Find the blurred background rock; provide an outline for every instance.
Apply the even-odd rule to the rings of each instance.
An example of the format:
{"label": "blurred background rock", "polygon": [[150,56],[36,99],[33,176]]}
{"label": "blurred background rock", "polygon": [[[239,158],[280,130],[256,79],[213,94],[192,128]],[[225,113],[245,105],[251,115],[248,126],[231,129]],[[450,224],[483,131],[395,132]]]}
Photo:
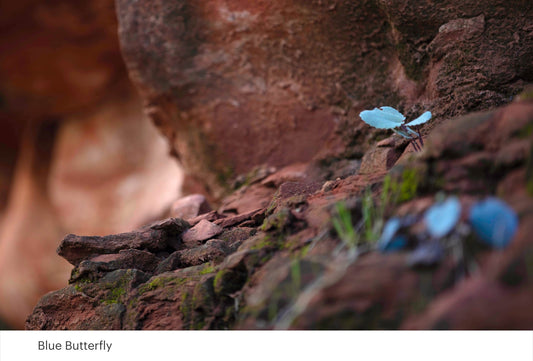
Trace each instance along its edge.
{"label": "blurred background rock", "polygon": [[177,162],[169,156],[168,144],[143,113],[141,102],[130,83],[121,57],[117,35],[117,26],[113,0],[79,1],[52,0],[48,1],[22,0],[14,2],[2,1],[0,15],[0,141],[0,317],[2,327],[22,328],[26,317],[43,294],[66,285],[71,267],[54,252],[60,241],[68,233],[104,235],[134,229],[166,213],[170,205],[180,194],[182,174]]}
{"label": "blurred background rock", "polygon": [[[353,175],[361,161],[364,172],[386,171],[402,154],[395,151],[383,163],[373,144],[385,137],[359,120],[358,112],[381,105],[392,105],[409,118],[431,109],[433,120],[421,130],[424,137],[443,121],[463,114],[500,107],[511,102],[533,78],[532,4],[529,0],[448,1],[382,0],[237,1],[225,0],[116,0],[116,13],[113,0],[80,1],[52,0],[42,3],[31,0],[2,5],[0,16],[0,77],[1,165],[0,195],[4,201],[0,239],[0,316],[18,328],[42,293],[65,286],[69,266],[53,253],[66,232],[95,235],[130,230],[152,219],[168,215],[169,204],[178,197],[182,176],[168,153],[179,159],[188,176],[184,180],[183,193],[202,193],[213,206],[230,192],[234,180],[260,166],[280,168],[295,163],[318,161],[323,173]],[[143,116],[142,108],[166,139],[168,146]],[[128,81],[127,71],[143,100],[142,107]],[[374,159],[372,169],[366,160]]]}

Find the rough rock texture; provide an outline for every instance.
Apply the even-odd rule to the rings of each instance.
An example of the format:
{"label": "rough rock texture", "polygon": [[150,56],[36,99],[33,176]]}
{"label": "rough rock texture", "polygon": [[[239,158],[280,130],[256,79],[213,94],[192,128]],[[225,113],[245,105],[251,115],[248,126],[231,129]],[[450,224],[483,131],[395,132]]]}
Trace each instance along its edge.
{"label": "rough rock texture", "polygon": [[193,227],[188,230],[184,233],[182,238],[184,243],[190,244],[201,243],[205,241],[214,237],[222,232],[222,228],[215,224],[206,220],[202,220]]}
{"label": "rough rock texture", "polygon": [[211,208],[204,195],[199,194],[194,194],[184,197],[180,198],[173,203],[170,210],[170,216],[176,218],[181,218],[187,220],[189,220],[206,213],[210,211]]}
{"label": "rough rock texture", "polygon": [[[533,77],[533,4],[529,0],[446,1],[384,0],[237,1],[221,0],[116,0],[116,15],[111,0],[87,2],[58,0],[42,3],[26,0],[2,6],[0,21],[2,58],[0,62],[0,142],[0,198],[9,196],[0,231],[0,314],[18,328],[40,294],[64,286],[69,265],[51,254],[66,233],[88,235],[67,237],[60,250],[76,264],[68,287],[43,296],[26,323],[30,329],[102,329],[345,328],[530,328],[531,312],[525,303],[531,293],[530,236],[533,163],[531,145],[531,90],[515,97]],[[490,193],[504,199],[519,213],[520,230],[509,248],[500,253],[485,250],[472,254],[478,269],[464,270],[449,257],[432,268],[414,269],[403,263],[411,254],[385,255],[372,251],[381,220],[396,214],[421,214],[441,191],[456,193],[464,205]],[[126,72],[141,93],[144,110],[167,139],[173,156],[180,158],[188,172],[187,193],[202,193],[216,209],[187,220],[191,226],[210,224],[220,227],[191,242],[183,242],[184,233],[165,234],[166,222],[137,230],[143,224],[168,215],[167,208],[176,197],[179,175],[166,156],[169,151],[146,122],[126,79]],[[427,142],[425,151],[416,155],[406,140],[372,129],[358,119],[359,111],[381,105],[395,106],[409,118],[429,109],[435,117],[419,129]],[[348,249],[331,223],[340,216],[338,201],[344,201],[359,235],[357,252]],[[396,202],[379,209],[385,175],[392,176]],[[115,16],[119,19],[120,52],[117,43]],[[371,228],[362,218],[377,217]],[[413,228],[410,238],[424,237]],[[471,113],[490,109],[493,113]]]}
{"label": "rough rock texture", "polygon": [[99,0],[91,2],[58,0],[44,2],[26,0],[2,3],[0,14],[0,80],[0,229],[0,318],[11,327],[22,328],[27,315],[42,295],[65,284],[70,266],[54,254],[60,238],[69,233],[98,235],[129,231],[161,216],[179,195],[181,173],[175,161],[168,157],[168,145],[144,115],[138,96],[128,80],[118,44],[117,26],[113,0]]}
{"label": "rough rock texture", "polygon": [[[130,259],[120,252],[139,252],[139,243],[130,243],[117,254],[115,236],[107,236],[101,243],[100,255],[75,249],[67,236],[60,248],[87,257],[73,269],[70,286],[43,296],[27,320],[27,329],[410,329],[532,329],[533,317],[530,302],[533,291],[533,242],[530,235],[533,230],[533,137],[533,100],[523,100],[495,110],[449,119],[433,129],[427,138],[424,150],[418,154],[394,136],[376,148],[389,148],[401,154],[393,164],[384,165],[374,160],[375,172],[353,174],[344,178],[330,178],[338,169],[324,170],[319,163],[310,164],[303,174],[279,184],[259,176],[224,199],[211,217],[223,230],[212,234],[209,240],[196,243],[179,242],[180,250],[142,247],[145,255],[133,268]],[[458,236],[475,267],[471,267],[450,253],[434,264],[413,266],[409,261],[413,249],[388,254],[376,251],[371,228],[361,225],[359,245],[351,250],[332,224],[339,200],[345,202],[355,228],[371,212],[374,225],[393,216],[410,216],[417,220],[435,200],[434,194],[443,191],[457,194],[464,208],[488,194],[499,196],[515,210],[519,218],[519,228],[509,247],[499,252],[481,246],[474,233],[458,226]],[[417,222],[412,224],[409,236],[418,239],[429,238]],[[250,208],[250,199],[263,208],[235,215],[236,210]],[[269,175],[270,179],[285,179],[287,170]],[[174,228],[178,241],[191,231]],[[385,182],[389,183],[389,200],[381,197]],[[164,228],[179,221],[170,219],[154,226]],[[147,228],[130,233],[137,240]],[[346,162],[337,162],[337,167],[346,168]],[[387,200],[386,208],[379,208]]]}
{"label": "rough rock texture", "polygon": [[65,237],[58,248],[57,253],[72,264],[77,266],[81,260],[86,259],[93,255],[112,253],[116,253],[122,250],[129,249],[138,249],[156,252],[163,251],[169,249],[176,250],[180,248],[181,240],[179,236],[189,228],[189,224],[185,221],[172,218],[163,222],[157,223],[142,230],[104,237],[92,236],[78,236],[71,234]]}
{"label": "rough rock texture", "polygon": [[219,0],[183,1],[153,0],[117,0],[120,42],[130,75],[145,100],[147,112],[166,135],[191,176],[201,183],[216,197],[227,191],[227,181],[260,165],[281,166],[313,158],[359,158],[370,144],[364,140],[368,133],[356,116],[363,109],[386,104],[396,106],[409,117],[429,108],[439,120],[475,110],[491,108],[509,102],[533,77],[532,5],[528,0],[446,1],[325,0],[297,1],[280,0],[252,2]]}

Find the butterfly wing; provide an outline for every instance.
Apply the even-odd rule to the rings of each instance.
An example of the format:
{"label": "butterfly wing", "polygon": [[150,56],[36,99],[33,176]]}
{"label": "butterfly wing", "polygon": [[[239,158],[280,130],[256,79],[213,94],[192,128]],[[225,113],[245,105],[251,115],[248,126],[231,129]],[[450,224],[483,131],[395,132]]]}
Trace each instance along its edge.
{"label": "butterfly wing", "polygon": [[405,118],[402,114],[393,108],[384,106],[380,108],[375,108],[372,110],[366,110],[361,112],[360,115],[361,119],[366,123],[376,128],[383,129],[388,129],[395,128],[399,126],[404,122]]}
{"label": "butterfly wing", "polygon": [[417,118],[410,122],[405,125],[409,126],[413,126],[422,124],[428,121],[432,116],[431,112],[429,111],[427,111],[425,112]]}
{"label": "butterfly wing", "polygon": [[402,121],[405,120],[405,116],[394,108],[387,106],[383,106],[378,109],[382,110],[382,111],[395,116],[402,120]]}

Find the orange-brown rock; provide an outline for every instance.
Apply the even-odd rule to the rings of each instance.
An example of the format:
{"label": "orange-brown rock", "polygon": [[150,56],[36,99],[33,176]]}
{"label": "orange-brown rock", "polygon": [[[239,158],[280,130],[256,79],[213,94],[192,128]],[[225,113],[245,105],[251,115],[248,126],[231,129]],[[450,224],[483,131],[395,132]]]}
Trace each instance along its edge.
{"label": "orange-brown rock", "polygon": [[2,111],[12,114],[23,114],[27,117],[45,118],[62,116],[71,112],[78,112],[80,108],[91,106],[105,98],[107,90],[124,81],[124,70],[117,42],[115,13],[113,0],[98,0],[88,3],[76,1],[54,0],[43,3],[29,0],[3,4],[0,19],[0,28],[3,34],[0,44],[0,52],[5,55],[0,60],[0,76],[2,80],[0,87],[3,102]]}
{"label": "orange-brown rock", "polygon": [[[214,194],[219,197],[226,186],[225,181],[265,163],[272,166],[280,166],[311,159],[326,143],[340,117],[333,107],[337,103],[346,104],[351,103],[346,94],[352,92],[355,65],[352,60],[361,56],[361,47],[352,39],[371,31],[383,21],[380,14],[372,14],[369,4],[363,4],[360,9],[342,0],[336,8],[333,2],[295,2],[283,0],[265,2],[197,1],[170,2],[163,0],[128,1],[120,0],[117,4],[122,49],[132,79],[139,88],[146,102],[147,111],[171,141],[184,166]],[[361,14],[367,15],[365,28],[358,26],[354,19]],[[382,43],[384,34],[377,34]],[[368,69],[359,68],[362,73]]]}
{"label": "orange-brown rock", "polygon": [[131,78],[140,90],[150,116],[165,134],[191,176],[204,185],[215,198],[227,190],[227,180],[262,164],[281,166],[314,158],[358,157],[369,147],[365,137],[369,129],[356,116],[362,109],[393,104],[409,117],[423,109],[433,111],[434,121],[424,127],[424,133],[443,118],[479,109],[486,109],[509,102],[527,82],[533,80],[531,22],[532,8],[522,1],[491,0],[483,3],[475,1],[447,1],[437,7],[431,2],[322,0],[296,2],[287,0],[253,1],[203,0],[199,1],[137,0],[117,0],[120,41]]}
{"label": "orange-brown rock", "polygon": [[[500,312],[499,327],[519,328],[531,321],[531,311],[524,301],[533,288],[526,260],[515,256],[531,245],[525,235],[531,201],[531,110],[526,98],[496,112],[454,116],[507,104],[533,77],[532,6],[524,0],[444,1],[437,8],[434,1],[390,0],[231,1],[227,0],[117,0],[121,45],[130,76],[142,95],[145,110],[169,141],[172,154],[180,158],[196,184],[189,184],[189,189],[206,189],[209,201],[223,199],[217,210],[190,220],[198,229],[207,224],[210,229],[184,245],[186,251],[172,256],[169,249],[135,250],[102,257],[85,269],[101,279],[88,285],[81,282],[43,297],[28,320],[28,329],[86,328],[213,328],[332,327],[397,328],[410,316],[419,327],[437,327],[443,318],[453,327],[489,327],[482,317],[467,317],[486,296],[495,302],[483,308],[483,313]],[[83,14],[97,8],[102,12],[90,20],[99,29],[85,39],[92,54],[77,62],[77,46],[63,56],[71,62],[59,76],[57,87],[32,69],[29,86],[18,86],[22,72],[12,69],[14,63],[25,64],[23,54],[35,47],[38,55],[50,53],[34,45],[53,39],[43,27],[38,35],[16,31],[34,47],[14,46],[14,60],[4,60],[0,66],[6,78],[4,120],[15,114],[31,114],[36,136],[26,155],[25,178],[15,174],[18,195],[5,213],[10,227],[21,232],[9,242],[1,241],[10,273],[31,270],[37,286],[44,266],[21,267],[13,260],[42,231],[61,233],[63,221],[76,228],[91,224],[125,226],[153,216],[171,196],[172,174],[140,181],[142,192],[154,190],[158,200],[138,202],[139,214],[109,209],[114,196],[135,188],[136,181],[111,183],[114,191],[105,192],[78,159],[69,140],[77,138],[64,122],[82,118],[90,124],[90,107],[103,117],[121,119],[124,111],[131,110],[122,81],[108,82],[109,74],[125,73],[109,58],[119,59],[116,46],[109,57],[98,35],[107,34],[110,5],[103,0],[77,7],[63,22],[48,22],[64,30],[77,21],[83,29]],[[363,232],[358,252],[371,252],[376,230],[363,219],[381,199],[360,201],[366,188],[378,194],[383,176],[393,167],[409,196],[426,201],[442,190],[470,199],[497,192],[520,214],[519,236],[505,252],[505,269],[482,258],[479,276],[472,276],[469,290],[458,284],[466,272],[444,262],[432,269],[412,269],[398,256],[363,254],[336,279],[321,282],[329,267],[349,261],[348,242],[331,224],[338,201],[346,200],[355,227]],[[412,150],[394,139],[380,142],[390,131],[374,131],[356,117],[360,110],[385,105],[393,106],[409,117],[429,109],[435,117],[419,130],[427,141],[424,152],[406,155]],[[90,164],[103,167],[96,173],[116,179],[144,172],[122,159],[80,151]],[[262,184],[271,169],[318,158],[314,174],[279,174]],[[42,7],[25,1],[11,7],[6,25],[29,12],[43,25]],[[76,78],[78,63],[95,77],[79,77],[91,94],[80,101],[64,77]],[[101,224],[91,211],[74,207],[69,200],[78,198],[106,215]],[[50,2],[54,13],[67,14],[74,3]],[[138,162],[142,163],[162,149],[140,147]],[[36,84],[45,90],[28,91],[27,100],[34,110],[23,113],[23,92]],[[1,280],[0,292],[14,292],[10,280],[24,281],[16,275]],[[139,270],[115,268],[132,266],[132,255],[143,254]],[[243,188],[224,199],[237,175]],[[55,153],[71,161],[73,167],[56,165]],[[54,244],[52,239],[32,251],[44,254]],[[244,228],[232,235],[246,238],[229,245],[234,225]],[[114,279],[114,286],[128,285],[118,296],[108,288]],[[153,266],[158,261],[161,271],[183,268],[153,276]],[[136,139],[142,128],[135,126],[127,139]],[[78,196],[97,188],[101,197]],[[47,137],[57,124],[58,139]],[[428,236],[413,229],[412,239]],[[64,96],[65,104],[59,104],[55,92]],[[53,80],[53,63],[45,62]],[[89,66],[91,59],[103,68]],[[94,246],[87,255],[94,260]],[[515,322],[522,312],[524,323]],[[19,299],[26,302],[34,292]],[[81,45],[84,37],[73,37]]]}
{"label": "orange-brown rock", "polygon": [[181,176],[178,166],[168,155],[168,146],[144,115],[135,91],[129,83],[118,45],[116,17],[113,0],[99,0],[92,2],[57,0],[42,2],[24,0],[2,4],[0,15],[0,51],[3,55],[0,60],[0,201],[1,225],[0,230],[0,319],[13,327],[21,328],[27,315],[43,294],[64,284],[69,274],[68,265],[54,253],[60,238],[71,232],[101,235],[129,231],[161,216],[179,195]]}
{"label": "orange-brown rock", "polygon": [[[390,171],[388,198],[380,194],[387,171],[367,158],[368,168],[378,169],[380,173],[355,175],[332,181],[327,188],[306,172],[306,181],[262,182],[258,179],[237,191],[181,237],[184,241],[176,252],[160,248],[160,233],[131,242],[133,234],[109,236],[108,249],[94,247],[93,237],[86,237],[85,258],[73,271],[73,275],[90,275],[92,282],[70,279],[75,283],[41,298],[25,325],[29,329],[229,329],[444,329],[531,329],[533,317],[530,301],[532,293],[533,226],[531,128],[533,121],[533,102],[520,101],[494,111],[477,113],[451,119],[434,128],[427,138],[425,150],[400,159]],[[517,231],[507,248],[493,249],[483,246],[472,229],[468,215],[472,205],[486,195],[495,193],[516,212],[519,222]],[[458,222],[448,234],[441,237],[429,235],[424,215],[428,208],[436,204],[436,193],[444,189],[454,189],[462,207]],[[381,235],[379,225],[392,217],[402,217],[402,225],[398,232],[407,239],[406,247],[391,253],[378,252],[375,236]],[[125,291],[114,297],[115,308],[103,309],[102,304],[112,296],[113,285],[126,285]],[[358,234],[355,247],[339,229],[341,222]],[[411,200],[403,203],[392,200],[413,186],[416,190],[410,194]],[[406,152],[404,144],[386,141],[379,146]],[[437,254],[420,253],[420,246],[439,246]],[[149,226],[156,230],[170,226],[174,221],[167,220]],[[465,167],[460,178],[447,178],[446,174]],[[263,209],[247,213],[237,211],[253,204]],[[143,252],[133,270],[130,256]],[[288,171],[281,170],[270,179],[284,179]],[[90,295],[98,301],[91,308],[84,295]],[[397,173],[416,174],[413,178],[396,178]],[[346,204],[341,215],[339,202]],[[94,315],[89,323],[84,314]],[[493,159],[490,163],[474,160]],[[130,282],[137,273],[135,285]],[[271,192],[262,194],[262,188]]]}

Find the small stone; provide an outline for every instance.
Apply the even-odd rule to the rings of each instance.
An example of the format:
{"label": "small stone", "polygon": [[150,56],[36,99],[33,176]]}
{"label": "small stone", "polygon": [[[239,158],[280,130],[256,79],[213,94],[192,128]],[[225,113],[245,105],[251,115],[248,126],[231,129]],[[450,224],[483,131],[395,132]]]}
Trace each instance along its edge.
{"label": "small stone", "polygon": [[285,199],[296,196],[300,196],[304,197],[312,194],[320,190],[323,185],[319,182],[284,182],[279,188],[278,192],[281,199]]}
{"label": "small stone", "polygon": [[174,202],[171,207],[170,214],[171,217],[179,218],[188,220],[208,212],[212,210],[206,199],[203,195],[199,194],[193,194],[179,199]]}
{"label": "small stone", "polygon": [[322,186],[321,191],[324,192],[328,192],[332,190],[335,186],[336,185],[336,181],[328,180]]}
{"label": "small stone", "polygon": [[218,210],[219,213],[234,213],[241,214],[253,211],[259,208],[266,208],[270,203],[275,192],[275,189],[263,185],[259,183],[257,183],[241,189],[227,197],[223,200],[221,205]]}
{"label": "small stone", "polygon": [[135,269],[150,273],[154,270],[158,263],[157,257],[153,254],[147,251],[132,249],[126,249],[114,254],[107,254],[99,255],[88,260],[84,260],[73,270],[71,278],[69,282],[72,283],[80,279],[89,278],[87,279],[95,280],[110,272],[121,269]]}
{"label": "small stone", "polygon": [[223,228],[213,223],[206,220],[201,220],[201,221],[182,235],[182,240],[185,244],[189,244],[200,243],[204,241],[214,237],[222,232]]}
{"label": "small stone", "polygon": [[178,251],[173,253],[159,264],[155,270],[155,274],[171,271],[181,268],[185,268],[200,265],[208,262],[212,262],[216,264],[222,262],[230,250],[226,245],[225,241],[214,239],[206,242],[205,244],[195,248]]}
{"label": "small stone", "polygon": [[394,166],[401,155],[397,149],[393,147],[388,147],[381,146],[377,147],[374,147],[367,152],[363,156],[359,170],[359,175],[370,175],[385,172],[393,166]]}
{"label": "small stone", "polygon": [[60,255],[76,267],[81,261],[89,259],[97,255],[110,254],[117,253],[121,250],[128,249],[147,250],[151,252],[156,252],[181,249],[181,235],[190,225],[182,219],[170,218],[152,224],[135,231],[105,236],[79,236],[72,234],[67,235],[62,241],[56,251]]}
{"label": "small stone", "polygon": [[225,231],[218,236],[220,240],[224,241],[228,248],[233,251],[237,249],[241,245],[243,241],[251,237],[256,234],[257,230],[256,228],[239,226],[240,227],[235,227],[223,230]]}
{"label": "small stone", "polygon": [[198,216],[188,220],[188,223],[192,226],[196,225],[198,223],[202,220],[206,220],[212,222],[213,222],[223,217],[215,211],[210,211],[210,212],[202,214]]}
{"label": "small stone", "polygon": [[[188,227],[189,229],[190,225],[187,221],[179,218],[168,218],[163,220],[158,221],[149,225],[148,228],[153,230],[164,231],[168,235],[178,235],[184,232]],[[144,229],[147,227],[143,228]]]}
{"label": "small stone", "polygon": [[378,147],[395,147],[398,143],[398,138],[393,136],[391,136],[380,141],[375,145]]}
{"label": "small stone", "polygon": [[268,187],[272,187],[277,188],[282,184],[286,182],[302,182],[306,180],[307,176],[305,172],[308,166],[307,164],[299,163],[285,167],[277,172],[269,176],[260,183]]}
{"label": "small stone", "polygon": [[241,223],[252,218],[255,214],[263,212],[264,214],[264,209],[259,208],[261,209],[256,209],[250,212],[220,219],[216,220],[214,223],[218,225],[223,228],[227,228]]}

